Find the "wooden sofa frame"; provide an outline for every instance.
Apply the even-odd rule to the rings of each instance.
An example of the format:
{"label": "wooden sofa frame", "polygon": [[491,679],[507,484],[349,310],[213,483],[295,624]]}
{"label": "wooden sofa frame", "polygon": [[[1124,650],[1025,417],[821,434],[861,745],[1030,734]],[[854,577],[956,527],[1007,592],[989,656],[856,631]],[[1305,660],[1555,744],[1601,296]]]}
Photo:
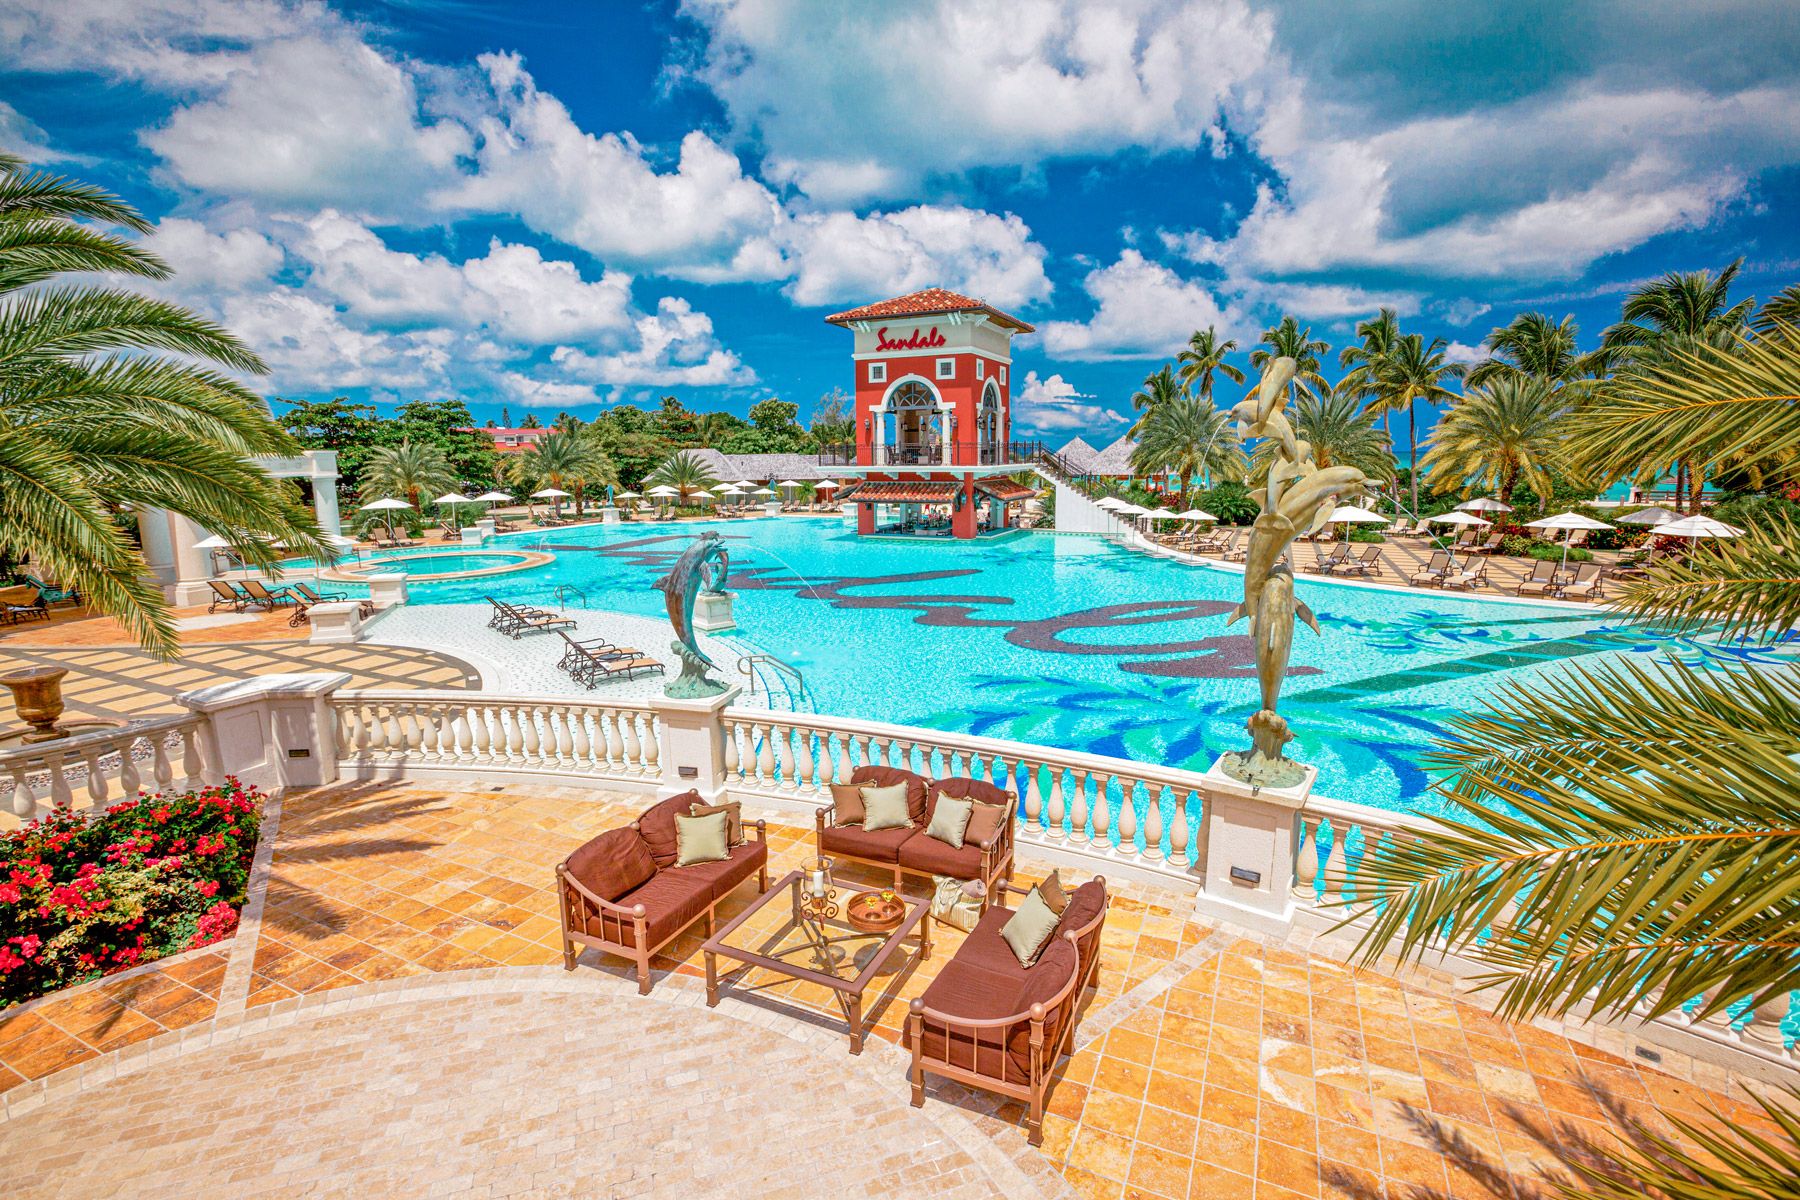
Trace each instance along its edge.
{"label": "wooden sofa frame", "polygon": [[[558,882],[559,908],[565,970],[574,971],[579,953],[577,944],[629,959],[635,964],[639,995],[651,993],[650,962],[664,947],[684,934],[696,921],[704,918],[707,937],[714,933],[718,898],[659,943],[649,945],[647,929],[648,912],[641,903],[628,907],[605,900],[588,890],[568,873],[565,860],[554,868]],[[766,843],[766,821],[743,822],[744,830],[754,830],[757,841]],[[769,884],[766,855],[757,876],[759,894],[767,892]],[[585,932],[588,918],[598,917],[602,932],[599,937]],[[624,934],[629,929],[633,934],[632,943],[626,943]]]}
{"label": "wooden sofa frame", "polygon": [[[911,1000],[907,1022],[907,1037],[911,1050],[911,1106],[923,1107],[926,1072],[976,1088],[1020,1100],[1028,1106],[1027,1142],[1035,1146],[1043,1143],[1042,1122],[1054,1068],[1071,1043],[1082,995],[1096,974],[1101,951],[1098,945],[1082,966],[1081,939],[1095,933],[1104,920],[1112,900],[1110,892],[1098,915],[1082,928],[1059,934],[1075,942],[1078,970],[1048,1003],[1033,1004],[1028,1010],[997,1018],[976,1021],[926,1007],[921,996]],[[1029,1022],[1030,1066],[1027,1083],[1016,1083],[1005,1078],[1009,1036],[1015,1026]],[[945,1028],[945,1058],[927,1058],[924,1052],[924,1026],[928,1020]],[[1054,1044],[1045,1041],[1046,1018],[1066,1001],[1071,1007]],[[989,1075],[977,1070],[984,1048],[998,1049],[999,1076]],[[952,1062],[958,1033],[969,1039],[968,1066]],[[1007,883],[1001,887],[1023,897],[1031,890]]]}
{"label": "wooden sofa frame", "polygon": [[[977,843],[981,851],[980,878],[986,889],[982,902],[983,912],[988,907],[997,887],[1010,884],[1014,868],[1014,846],[1018,799],[1016,792],[1008,792],[1011,799],[1010,810],[993,837],[987,843]],[[903,876],[910,870],[915,874],[925,874],[893,862],[859,856],[836,850],[828,851],[824,849],[824,833],[831,827],[835,812],[835,801],[815,812],[815,850],[821,857],[828,856],[835,862],[852,862],[879,870],[892,870],[895,890],[903,890]],[[927,790],[927,813],[931,811],[931,794],[936,784],[949,781],[917,777],[925,781]]]}

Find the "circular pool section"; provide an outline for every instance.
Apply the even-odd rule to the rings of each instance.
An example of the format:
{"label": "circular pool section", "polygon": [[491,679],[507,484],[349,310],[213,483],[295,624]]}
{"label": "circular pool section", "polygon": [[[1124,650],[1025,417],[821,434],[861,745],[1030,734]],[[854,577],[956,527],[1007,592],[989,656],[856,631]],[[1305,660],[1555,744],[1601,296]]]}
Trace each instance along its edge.
{"label": "circular pool section", "polygon": [[351,582],[366,582],[370,575],[399,574],[418,582],[469,579],[526,571],[552,562],[553,556],[541,552],[484,550],[476,551],[447,550],[407,553],[391,552],[350,564],[341,564],[322,574],[320,578]]}

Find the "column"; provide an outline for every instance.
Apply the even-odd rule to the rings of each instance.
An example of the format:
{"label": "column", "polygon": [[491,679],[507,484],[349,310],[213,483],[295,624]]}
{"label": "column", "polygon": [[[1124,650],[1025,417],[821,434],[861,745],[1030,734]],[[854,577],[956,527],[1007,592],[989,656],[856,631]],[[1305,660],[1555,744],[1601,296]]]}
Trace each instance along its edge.
{"label": "column", "polygon": [[328,785],[337,779],[336,723],[328,702],[331,695],[351,680],[348,673],[263,675],[181,694],[177,700],[191,711],[204,715],[210,727],[210,743],[219,771],[271,791]]}
{"label": "column", "polygon": [[708,805],[724,798],[729,782],[725,770],[722,713],[743,690],[735,684],[719,695],[697,700],[678,700],[660,696],[650,701],[659,725],[659,760],[662,776],[657,798],[665,799],[694,789]]}

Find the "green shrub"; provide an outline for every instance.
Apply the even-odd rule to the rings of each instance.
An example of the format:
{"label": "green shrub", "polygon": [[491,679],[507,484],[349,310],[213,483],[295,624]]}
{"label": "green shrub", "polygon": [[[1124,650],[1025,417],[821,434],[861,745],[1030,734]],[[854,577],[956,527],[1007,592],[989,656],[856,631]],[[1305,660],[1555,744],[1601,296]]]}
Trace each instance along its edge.
{"label": "green shrub", "polygon": [[1790,525],[1800,525],[1800,502],[1774,495],[1749,495],[1738,497],[1717,505],[1707,513],[1716,519],[1743,528],[1775,528],[1784,521]]}
{"label": "green shrub", "polygon": [[[1565,548],[1559,543],[1553,544],[1541,542],[1536,542],[1531,544],[1525,553],[1529,557],[1539,561],[1563,561]],[[1593,560],[1593,554],[1587,549],[1580,547],[1570,547],[1567,551],[1567,562],[1589,562]]]}

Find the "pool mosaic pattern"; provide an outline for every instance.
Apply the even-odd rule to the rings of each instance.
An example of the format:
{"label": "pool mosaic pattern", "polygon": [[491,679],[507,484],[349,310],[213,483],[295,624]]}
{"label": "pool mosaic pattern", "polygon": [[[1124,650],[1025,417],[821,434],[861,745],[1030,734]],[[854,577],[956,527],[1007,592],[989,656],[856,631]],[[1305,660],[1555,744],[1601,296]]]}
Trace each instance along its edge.
{"label": "pool mosaic pattern", "polygon": [[[1246,741],[1243,724],[1254,706],[1254,657],[1246,623],[1226,624],[1241,595],[1241,574],[1144,556],[1095,538],[1035,534],[988,546],[860,540],[841,519],[791,519],[778,521],[592,526],[498,539],[489,545],[547,550],[556,560],[545,567],[497,578],[414,584],[414,603],[471,603],[486,595],[548,605],[564,585],[567,603],[652,616],[661,613],[663,597],[650,586],[702,529],[718,529],[726,538],[740,636],[802,668],[821,712],[1018,740],[1200,770]],[[1796,663],[1800,640],[1765,651],[1648,634],[1601,612],[1300,580],[1298,591],[1318,616],[1323,632],[1298,631],[1282,709],[1299,734],[1291,753],[1320,770],[1317,794],[1389,808],[1433,809],[1419,755],[1454,713],[1474,707],[1499,684],[1577,660],[1683,661],[1712,668]]]}

